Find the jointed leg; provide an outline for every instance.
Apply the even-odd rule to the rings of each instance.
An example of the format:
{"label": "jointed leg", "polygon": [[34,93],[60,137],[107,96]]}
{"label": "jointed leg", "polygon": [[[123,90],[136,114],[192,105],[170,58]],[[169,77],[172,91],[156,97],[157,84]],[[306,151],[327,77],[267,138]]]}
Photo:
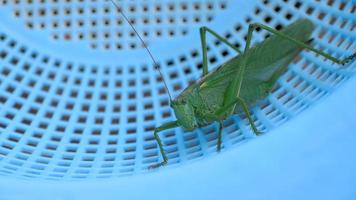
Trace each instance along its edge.
{"label": "jointed leg", "polygon": [[288,40],[295,43],[296,44],[301,47],[307,49],[332,61],[338,64],[342,64],[343,65],[349,62],[354,58],[356,57],[356,53],[342,60],[340,60],[332,56],[331,55],[314,48],[306,44],[287,35],[280,31],[278,31],[272,28],[262,24],[258,23],[254,23],[249,26],[248,32],[245,49],[245,53],[250,47],[250,46],[252,35],[254,30],[258,27],[274,34],[280,37]]}
{"label": "jointed leg", "polygon": [[177,122],[178,121],[172,121],[174,122],[169,122],[162,125],[157,128],[155,128],[154,135],[156,141],[157,141],[161,155],[162,155],[163,161],[159,163],[152,166],[149,167],[151,168],[156,168],[164,165],[167,164],[168,160],[168,159],[164,151],[162,143],[160,138],[158,134],[159,132],[179,126]]}
{"label": "jointed leg", "polygon": [[208,32],[218,39],[220,41],[224,43],[236,51],[236,52],[241,53],[241,52],[239,49],[229,42],[224,38],[212,30],[206,27],[201,27],[200,29],[200,33],[201,43],[203,55],[203,76],[205,76],[208,72],[208,66],[207,53],[206,36],[206,32]]}
{"label": "jointed leg", "polygon": [[219,124],[219,128],[217,142],[217,150],[219,153],[221,149],[222,137],[223,122],[223,121],[220,121]]}
{"label": "jointed leg", "polygon": [[238,97],[235,97],[237,98],[233,101],[227,104],[221,108],[216,112],[216,115],[220,116],[226,112],[231,109],[231,107],[238,103],[242,106],[243,110],[246,115],[253,130],[256,135],[258,135],[262,134],[257,128],[253,120],[246,104],[242,98]]}

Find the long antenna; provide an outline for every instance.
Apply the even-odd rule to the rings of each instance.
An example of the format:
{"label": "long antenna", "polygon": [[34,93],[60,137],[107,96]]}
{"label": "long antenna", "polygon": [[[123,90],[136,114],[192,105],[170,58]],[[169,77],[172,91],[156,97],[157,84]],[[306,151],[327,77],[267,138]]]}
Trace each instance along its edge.
{"label": "long antenna", "polygon": [[164,79],[162,72],[161,72],[158,64],[154,58],[151,52],[146,44],[140,35],[137,31],[136,29],[124,13],[121,9],[116,3],[114,0],[109,0],[112,2],[119,12],[128,23],[131,27],[137,36],[148,53],[150,57],[154,64],[154,68],[159,72],[160,76],[161,76],[164,83],[165,88],[169,96],[170,100],[171,102],[172,100],[172,98],[170,93],[168,89],[168,87]]}

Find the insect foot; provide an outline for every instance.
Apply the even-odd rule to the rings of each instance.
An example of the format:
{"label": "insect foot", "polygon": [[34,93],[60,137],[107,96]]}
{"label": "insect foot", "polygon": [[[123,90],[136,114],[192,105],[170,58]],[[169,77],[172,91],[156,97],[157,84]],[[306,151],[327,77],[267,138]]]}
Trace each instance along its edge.
{"label": "insect foot", "polygon": [[149,166],[148,168],[149,170],[156,169],[163,166],[167,164],[167,161],[163,161],[163,162]]}
{"label": "insect foot", "polygon": [[264,132],[258,131],[254,133],[257,135],[255,136],[260,136],[264,134]]}
{"label": "insect foot", "polygon": [[354,53],[350,56],[344,59],[341,63],[343,65],[344,65],[352,61],[356,56],[356,52]]}
{"label": "insect foot", "polygon": [[266,132],[259,131],[256,126],[252,121],[251,119],[251,123],[250,121],[252,129],[255,135],[258,136],[259,136],[265,133]]}

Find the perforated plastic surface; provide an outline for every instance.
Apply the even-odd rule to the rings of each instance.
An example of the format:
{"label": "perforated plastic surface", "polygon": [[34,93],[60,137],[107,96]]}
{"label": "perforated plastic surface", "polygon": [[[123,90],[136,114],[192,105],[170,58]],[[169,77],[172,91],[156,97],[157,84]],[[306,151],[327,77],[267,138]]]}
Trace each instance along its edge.
{"label": "perforated plastic surface", "polygon": [[[124,22],[111,3],[107,1],[20,1],[0,0],[0,14],[0,176],[43,179],[64,180],[98,178],[109,178],[146,172],[148,166],[160,161],[160,154],[152,134],[153,128],[174,118],[161,80],[128,24]],[[146,1],[121,1],[122,7],[142,35],[157,58],[170,89],[175,97],[191,82],[199,78],[201,74],[201,58],[198,26],[206,25],[223,35],[239,47],[243,46],[249,22],[261,22],[278,29],[302,17],[312,20],[317,27],[313,35],[313,45],[328,51],[338,57],[345,57],[355,50],[355,2],[338,0],[321,1],[273,0],[240,1],[232,0],[204,1],[177,1],[161,0],[153,3]],[[259,106],[251,109],[259,128],[267,132],[285,122],[329,93],[340,83],[351,76],[355,66],[353,62],[343,70],[337,70],[338,66],[304,51],[290,66],[289,70],[279,81],[272,94]],[[179,128],[163,132],[162,137],[171,165],[183,164],[195,159],[208,156],[215,151],[217,132],[216,123],[189,133]],[[236,146],[253,135],[244,116],[233,116],[224,122],[223,143],[224,150]],[[212,38],[209,42],[210,66],[216,66],[234,56],[234,52]],[[260,41],[267,35],[261,31],[254,35],[255,42]]]}

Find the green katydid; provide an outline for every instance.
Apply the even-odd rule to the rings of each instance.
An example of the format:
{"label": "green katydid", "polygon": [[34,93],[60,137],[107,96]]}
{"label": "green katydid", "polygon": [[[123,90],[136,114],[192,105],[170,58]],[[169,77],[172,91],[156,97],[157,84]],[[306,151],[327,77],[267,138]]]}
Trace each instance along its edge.
{"label": "green katydid", "polygon": [[[191,85],[186,88],[178,97],[172,99],[165,82],[164,83],[170,99],[170,105],[174,111],[176,120],[164,124],[154,129],[154,137],[157,142],[163,161],[150,167],[155,168],[167,164],[168,158],[163,148],[163,145],[158,133],[165,130],[178,127],[182,127],[188,131],[216,122],[220,123],[217,142],[217,151],[221,151],[221,142],[223,125],[222,121],[233,114],[245,113],[253,131],[257,135],[261,134],[258,130],[250,114],[249,109],[268,96],[280,76],[286,71],[288,66],[303,49],[309,50],[330,60],[335,63],[343,65],[351,61],[356,57],[356,53],[342,60],[340,60],[322,51],[309,46],[310,37],[314,29],[313,23],[306,19],[300,19],[284,28],[281,32],[262,24],[254,23],[249,25],[245,48],[243,52],[214,31],[206,27],[201,27],[200,32],[201,44],[203,56],[203,73],[201,78]],[[206,33],[209,33],[220,41],[236,51],[237,55],[212,71],[208,72],[208,61],[207,54]],[[272,33],[271,37],[252,47],[250,46],[253,33],[258,28]],[[127,20],[137,35],[148,52],[155,65],[156,69],[161,73],[156,62],[147,46],[135,29],[133,25]],[[127,18],[122,11],[118,9],[125,19]],[[115,2],[111,0],[116,6]]]}

